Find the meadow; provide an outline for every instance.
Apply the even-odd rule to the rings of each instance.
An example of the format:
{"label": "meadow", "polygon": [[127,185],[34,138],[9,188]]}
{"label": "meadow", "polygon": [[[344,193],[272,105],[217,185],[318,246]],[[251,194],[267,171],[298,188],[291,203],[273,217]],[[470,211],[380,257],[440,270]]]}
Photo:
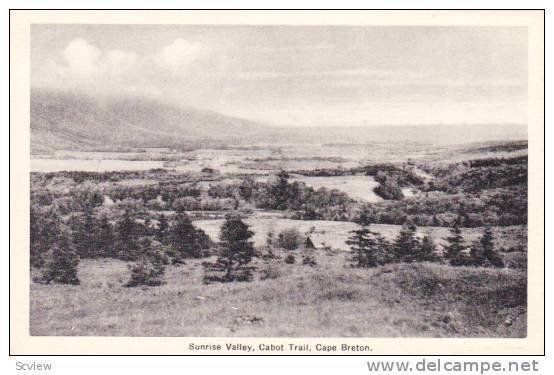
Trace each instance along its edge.
{"label": "meadow", "polygon": [[[368,270],[352,268],[346,265],[345,254],[328,254],[318,251],[316,268],[298,264],[288,265],[281,261],[257,264],[260,270],[271,269],[270,278],[246,283],[228,283],[205,285],[202,281],[201,261],[192,260],[181,266],[168,266],[167,271],[167,284],[157,287],[124,288],[127,263],[117,260],[82,260],[79,269],[80,286],[31,284],[31,299],[30,334],[35,335],[90,336],[156,336],[331,337],[526,337],[525,272],[511,269],[486,269],[427,264],[391,265]],[[515,289],[524,294],[514,294]]]}
{"label": "meadow", "polygon": [[371,176],[361,176],[355,175],[353,176],[343,176],[321,177],[299,176],[293,176],[292,180],[302,182],[309,186],[313,187],[317,189],[323,187],[330,189],[337,189],[347,194],[351,197],[357,200],[361,200],[367,202],[378,202],[384,200],[376,194],[373,189],[379,185]]}

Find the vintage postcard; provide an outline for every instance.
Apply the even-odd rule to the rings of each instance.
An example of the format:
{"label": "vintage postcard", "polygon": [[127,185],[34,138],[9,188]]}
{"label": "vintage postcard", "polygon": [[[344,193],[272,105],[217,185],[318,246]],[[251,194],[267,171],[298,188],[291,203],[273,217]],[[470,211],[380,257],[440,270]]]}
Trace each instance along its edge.
{"label": "vintage postcard", "polygon": [[238,355],[541,354],[544,350],[544,33],[543,11],[104,11],[22,10],[10,12],[11,161],[10,338],[12,354],[234,354]]}

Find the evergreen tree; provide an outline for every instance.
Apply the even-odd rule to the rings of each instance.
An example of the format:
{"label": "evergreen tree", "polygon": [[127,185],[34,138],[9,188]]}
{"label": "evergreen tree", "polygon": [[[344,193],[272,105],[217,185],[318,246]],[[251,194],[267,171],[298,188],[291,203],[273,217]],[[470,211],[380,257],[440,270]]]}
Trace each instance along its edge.
{"label": "evergreen tree", "polygon": [[252,269],[249,265],[254,254],[254,248],[253,244],[250,240],[254,234],[238,215],[234,214],[228,214],[220,231],[220,253],[216,263],[207,265],[207,273],[205,277],[205,281],[221,281],[225,282],[234,281],[247,281],[251,280],[252,274]]}
{"label": "evergreen tree", "polygon": [[274,253],[277,244],[277,240],[273,228],[270,228],[266,235],[266,246],[265,244],[266,253],[262,256],[265,258],[271,259],[276,257]]}
{"label": "evergreen tree", "polygon": [[199,231],[194,227],[190,218],[185,211],[179,211],[176,216],[175,222],[171,227],[170,242],[173,250],[172,254],[174,263],[182,263],[184,258],[198,258],[202,257],[202,252],[205,240],[201,242],[199,238]]}
{"label": "evergreen tree", "polygon": [[140,248],[138,243],[139,235],[138,226],[131,214],[129,210],[126,210],[120,220],[118,221],[116,230],[117,238],[117,258],[124,260],[135,260],[140,254]]}
{"label": "evergreen tree", "polygon": [[198,247],[201,249],[201,256],[206,256],[206,250],[207,250],[212,247],[213,243],[213,242],[209,236],[205,233],[205,231],[200,228],[196,228],[196,234]]}
{"label": "evergreen tree", "polygon": [[487,225],[479,241],[475,243],[471,250],[472,262],[476,265],[485,265],[489,264],[495,267],[500,268],[504,267],[504,262],[495,250],[494,243],[494,238],[492,226]]}
{"label": "evergreen tree", "polygon": [[463,226],[468,224],[469,220],[469,217],[464,204],[463,202],[460,202],[460,206],[458,210],[458,215],[457,222],[459,226]]}
{"label": "evergreen tree", "polygon": [[470,258],[468,262],[469,263],[474,266],[485,266],[488,260],[484,257],[483,253],[483,249],[479,240],[477,240],[472,242],[470,250]]}
{"label": "evergreen tree", "polygon": [[357,267],[376,267],[378,264],[377,259],[376,242],[374,238],[375,233],[369,230],[369,226],[365,225],[359,229],[349,232],[352,234],[346,242],[350,247],[353,253],[352,260]]}
{"label": "evergreen tree", "polygon": [[141,250],[141,254],[138,261],[133,265],[129,266],[131,275],[130,279],[125,286],[129,287],[133,287],[141,285],[152,286],[158,286],[164,284],[165,265],[169,263],[167,257],[164,253],[163,247],[158,241],[154,241],[148,238],[144,238],[140,243]]}
{"label": "evergreen tree", "polygon": [[393,250],[393,244],[386,240],[381,234],[377,233],[375,236],[379,256],[378,257],[378,261],[379,265],[394,263],[395,260]]}
{"label": "evergreen tree", "polygon": [[43,263],[43,259],[42,257],[44,252],[42,242],[42,223],[38,214],[36,210],[31,206],[30,215],[30,265],[36,267],[40,267]]}
{"label": "evergreen tree", "polygon": [[98,251],[101,256],[108,257],[116,257],[116,237],[112,226],[107,216],[102,216],[98,224],[96,234],[96,243]]}
{"label": "evergreen tree", "polygon": [[165,215],[161,214],[155,236],[158,241],[163,244],[166,245],[169,243],[170,233],[169,223]]}
{"label": "evergreen tree", "polygon": [[60,224],[60,219],[56,216],[52,214],[44,214],[33,207],[31,207],[30,214],[30,264],[34,267],[40,267],[44,265],[46,255],[50,250],[59,237],[61,229]]}
{"label": "evergreen tree", "polygon": [[383,237],[379,234],[370,230],[370,217],[366,213],[366,211],[362,211],[356,220],[360,228],[350,232],[352,234],[346,242],[350,247],[353,253],[351,260],[352,260],[356,267],[375,267],[379,265],[385,264],[390,262],[389,245]]}
{"label": "evergreen tree", "polygon": [[252,176],[248,175],[243,180],[240,185],[239,190],[240,197],[244,199],[244,200],[248,202],[253,198],[254,190],[256,183],[255,179]]}
{"label": "evergreen tree", "polygon": [[87,207],[80,218],[78,218],[72,227],[72,236],[76,251],[80,258],[95,258],[99,256],[97,249],[96,226],[94,216],[90,208]]}
{"label": "evergreen tree", "polygon": [[79,261],[79,257],[69,237],[66,233],[60,232],[58,239],[55,242],[48,253],[42,275],[41,281],[48,284],[50,282],[76,285],[80,283],[77,274],[77,268]]}
{"label": "evergreen tree", "polygon": [[416,235],[417,227],[412,223],[407,222],[403,225],[401,230],[398,236],[393,245],[393,251],[396,262],[412,262],[416,260],[417,253],[420,247],[419,241]]}
{"label": "evergreen tree", "polygon": [[463,250],[465,249],[464,242],[458,223],[458,221],[456,221],[453,226],[450,230],[451,236],[446,238],[448,244],[445,248],[445,257],[451,265],[458,266],[463,265],[467,263],[464,255]]}
{"label": "evergreen tree", "polygon": [[289,174],[285,171],[280,171],[278,175],[277,174],[278,179],[277,183],[272,186],[272,192],[274,200],[274,208],[278,210],[285,210],[288,208],[289,192],[289,186],[288,182]]}
{"label": "evergreen tree", "polygon": [[495,256],[494,243],[494,237],[492,227],[489,225],[487,225],[484,230],[483,234],[480,239],[480,244],[483,252],[483,256],[487,259],[491,259],[490,258]]}
{"label": "evergreen tree", "polygon": [[422,261],[426,261],[433,262],[439,260],[437,253],[437,249],[435,244],[432,238],[428,232],[422,239],[419,244],[417,255],[418,260]]}

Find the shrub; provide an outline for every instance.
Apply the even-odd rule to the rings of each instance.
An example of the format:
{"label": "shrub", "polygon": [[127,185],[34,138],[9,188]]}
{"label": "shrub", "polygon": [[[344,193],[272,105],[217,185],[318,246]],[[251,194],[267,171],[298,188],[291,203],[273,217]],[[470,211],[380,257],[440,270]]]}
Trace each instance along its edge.
{"label": "shrub", "polygon": [[397,200],[403,198],[403,194],[400,188],[397,178],[387,175],[386,172],[379,171],[375,177],[376,181],[380,183],[377,187],[374,188],[374,192],[381,197],[386,200]]}
{"label": "shrub", "polygon": [[271,279],[275,279],[281,276],[281,272],[280,271],[277,267],[270,265],[261,270],[260,273],[260,279],[263,280]]}
{"label": "shrub", "polygon": [[313,254],[304,254],[302,258],[302,261],[304,265],[315,266],[317,265],[317,263]]}
{"label": "shrub", "polygon": [[283,248],[287,250],[295,250],[299,248],[305,241],[304,236],[300,233],[298,229],[294,228],[288,228],[290,229],[285,229],[280,232],[278,236],[277,241],[278,246]]}
{"label": "shrub", "polygon": [[273,259],[277,258],[277,256],[274,252],[277,244],[276,243],[277,241],[273,229],[271,229],[267,232],[266,239],[265,249],[266,251],[262,254],[262,258],[267,259]]}
{"label": "shrub", "polygon": [[285,263],[289,264],[293,264],[295,263],[295,259],[294,255],[290,254],[288,254],[285,258],[285,260],[284,258]]}
{"label": "shrub", "polygon": [[273,229],[272,228],[267,232],[266,237],[266,246],[269,248],[274,248],[276,244],[275,234]]}

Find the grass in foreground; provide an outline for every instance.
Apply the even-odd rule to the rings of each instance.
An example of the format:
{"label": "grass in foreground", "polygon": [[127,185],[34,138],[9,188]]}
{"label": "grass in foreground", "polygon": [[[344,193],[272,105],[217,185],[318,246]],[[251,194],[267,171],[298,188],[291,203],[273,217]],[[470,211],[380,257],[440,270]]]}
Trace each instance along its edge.
{"label": "grass in foreground", "polygon": [[284,264],[283,259],[257,265],[270,277],[247,283],[203,284],[201,261],[191,261],[180,267],[167,267],[167,284],[159,287],[123,288],[128,278],[126,263],[115,260],[83,260],[79,267],[80,286],[31,284],[30,335],[107,336],[228,336],[293,337],[526,337],[526,274],[520,270],[453,267],[434,264],[408,264],[390,265],[373,269],[355,269],[348,266],[343,254],[318,254],[316,267]]}

